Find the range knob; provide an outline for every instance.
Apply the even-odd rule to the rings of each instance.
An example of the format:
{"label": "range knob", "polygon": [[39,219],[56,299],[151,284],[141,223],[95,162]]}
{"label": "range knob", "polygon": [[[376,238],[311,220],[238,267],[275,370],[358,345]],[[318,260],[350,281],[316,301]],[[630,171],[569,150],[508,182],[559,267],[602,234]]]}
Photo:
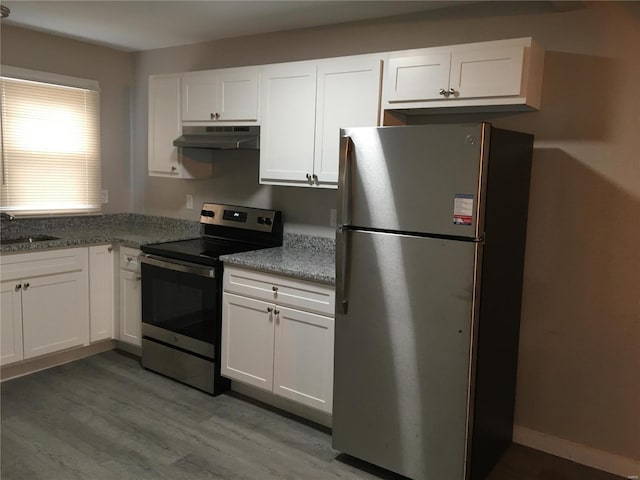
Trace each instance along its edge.
{"label": "range knob", "polygon": [[263,225],[271,225],[272,223],[272,219],[268,217],[258,217],[257,219],[257,223]]}
{"label": "range knob", "polygon": [[203,210],[205,209],[201,210],[201,216],[203,216],[213,218],[215,214],[215,212],[210,210]]}

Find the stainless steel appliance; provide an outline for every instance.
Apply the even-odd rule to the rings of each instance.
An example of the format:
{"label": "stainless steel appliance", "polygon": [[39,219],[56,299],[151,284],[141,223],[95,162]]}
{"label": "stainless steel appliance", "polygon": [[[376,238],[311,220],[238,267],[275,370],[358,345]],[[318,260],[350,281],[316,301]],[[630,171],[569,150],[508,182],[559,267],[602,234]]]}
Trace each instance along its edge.
{"label": "stainless steel appliance", "polygon": [[338,193],[337,263],[333,446],[338,450],[414,479],[458,480],[484,478],[511,440],[529,185],[533,137],[482,123],[341,129],[341,156]]}
{"label": "stainless steel appliance", "polygon": [[222,281],[222,262],[218,259],[221,255],[282,245],[282,219],[279,211],[206,203],[201,212],[202,236],[194,239],[143,245],[141,260],[142,288],[142,366],[213,394],[220,393],[228,388],[230,382],[220,376],[220,344]]}

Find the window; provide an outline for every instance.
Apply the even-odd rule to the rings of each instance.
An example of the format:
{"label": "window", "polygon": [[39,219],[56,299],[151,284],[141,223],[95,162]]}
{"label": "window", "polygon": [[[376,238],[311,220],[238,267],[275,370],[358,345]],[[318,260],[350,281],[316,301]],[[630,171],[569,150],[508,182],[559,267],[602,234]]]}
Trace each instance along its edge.
{"label": "window", "polygon": [[[101,179],[99,121],[99,94],[96,82],[3,67],[0,79],[2,151],[1,163],[0,210],[18,215],[69,214],[99,213],[101,209]],[[7,70],[17,71],[23,75],[8,75]],[[50,81],[34,81],[34,77],[43,78]]]}

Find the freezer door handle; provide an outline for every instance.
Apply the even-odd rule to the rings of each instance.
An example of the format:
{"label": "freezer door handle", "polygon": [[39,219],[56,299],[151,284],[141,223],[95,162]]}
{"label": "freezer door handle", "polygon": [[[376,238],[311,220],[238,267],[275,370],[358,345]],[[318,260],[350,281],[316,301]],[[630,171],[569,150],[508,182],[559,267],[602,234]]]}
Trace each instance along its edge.
{"label": "freezer door handle", "polygon": [[349,225],[351,222],[351,171],[353,167],[352,157],[353,145],[352,139],[347,135],[343,135],[340,139],[339,177],[338,178],[338,192],[340,192],[340,196],[337,207],[337,225]]}
{"label": "freezer door handle", "polygon": [[347,314],[348,308],[348,295],[349,273],[349,231],[339,227],[336,232],[336,314]]}

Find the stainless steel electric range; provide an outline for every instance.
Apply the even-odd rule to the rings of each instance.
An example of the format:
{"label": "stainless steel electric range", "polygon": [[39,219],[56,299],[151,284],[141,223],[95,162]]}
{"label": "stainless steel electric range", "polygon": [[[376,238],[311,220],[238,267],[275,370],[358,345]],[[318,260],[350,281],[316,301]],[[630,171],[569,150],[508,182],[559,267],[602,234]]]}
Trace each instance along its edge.
{"label": "stainless steel electric range", "polygon": [[223,263],[218,258],[222,255],[273,247],[282,245],[283,229],[280,211],[207,203],[202,206],[200,221],[202,232],[201,237],[187,240],[150,244],[141,246],[142,291],[142,366],[214,395],[221,393],[229,387],[229,381],[220,376],[221,303]]}

